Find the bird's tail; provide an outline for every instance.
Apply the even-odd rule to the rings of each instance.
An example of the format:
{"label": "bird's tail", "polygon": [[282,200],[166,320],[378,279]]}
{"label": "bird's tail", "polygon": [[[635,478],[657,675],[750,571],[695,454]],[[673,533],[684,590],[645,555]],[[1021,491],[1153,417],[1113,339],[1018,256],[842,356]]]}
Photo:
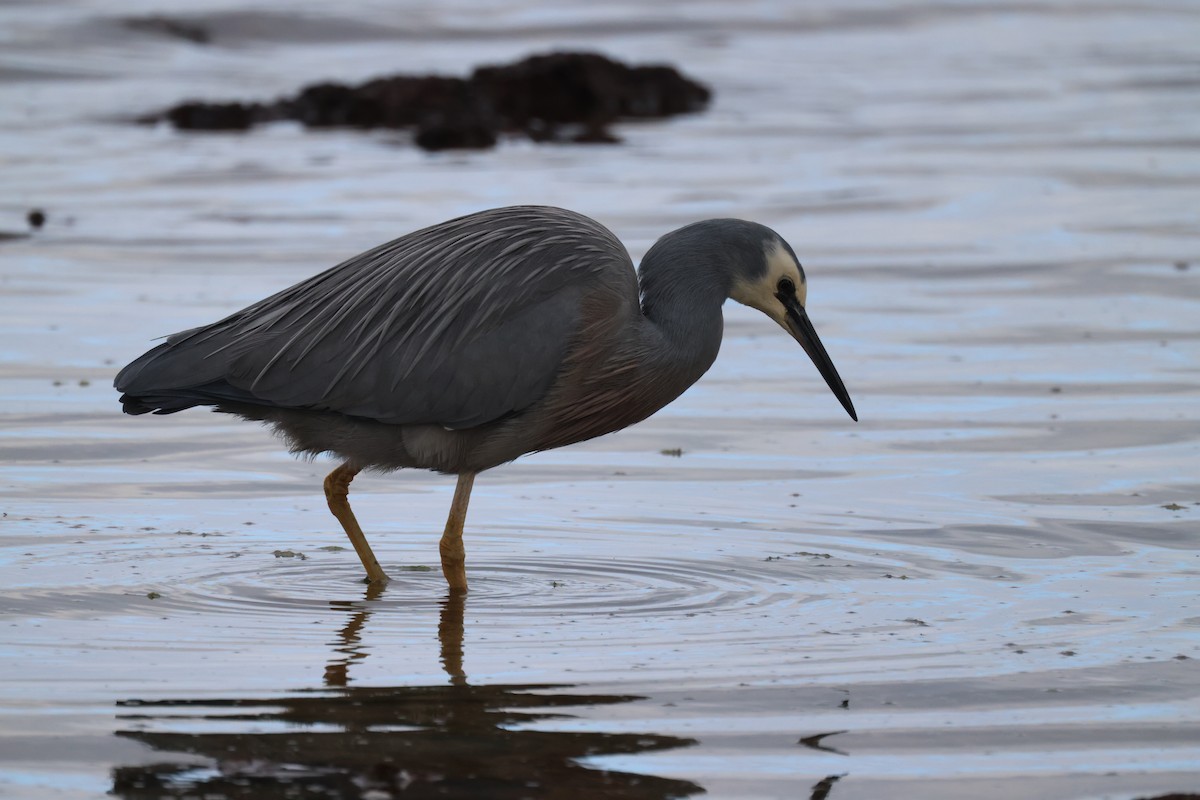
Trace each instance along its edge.
{"label": "bird's tail", "polygon": [[207,406],[228,403],[255,403],[256,399],[251,393],[230,384],[227,377],[234,352],[220,346],[219,336],[197,335],[203,328],[174,334],[165,342],[142,355],[120,371],[114,381],[114,387],[122,393],[120,399],[124,413],[134,415],[150,413],[169,414],[197,406]]}

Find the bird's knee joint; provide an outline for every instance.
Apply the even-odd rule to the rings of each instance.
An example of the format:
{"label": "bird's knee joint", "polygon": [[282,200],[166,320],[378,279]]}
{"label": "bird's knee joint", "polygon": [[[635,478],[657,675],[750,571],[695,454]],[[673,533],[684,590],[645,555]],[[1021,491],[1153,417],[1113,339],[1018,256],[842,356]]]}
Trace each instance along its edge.
{"label": "bird's knee joint", "polygon": [[449,541],[443,540],[439,545],[440,554],[443,562],[454,562],[458,563],[465,562],[465,548],[461,540],[457,540]]}
{"label": "bird's knee joint", "polygon": [[327,501],[332,502],[336,500],[345,500],[348,496],[349,485],[357,473],[342,466],[329,473],[324,480],[323,486]]}
{"label": "bird's knee joint", "polygon": [[326,477],[324,484],[324,490],[327,500],[331,502],[338,499],[345,499],[348,495],[348,484],[336,481],[332,475]]}

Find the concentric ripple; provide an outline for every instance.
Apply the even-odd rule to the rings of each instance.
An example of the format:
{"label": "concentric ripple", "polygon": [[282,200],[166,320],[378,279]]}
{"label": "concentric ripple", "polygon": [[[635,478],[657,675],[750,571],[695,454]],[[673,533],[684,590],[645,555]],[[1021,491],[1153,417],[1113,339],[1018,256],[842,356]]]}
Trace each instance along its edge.
{"label": "concentric ripple", "polygon": [[[32,578],[26,586],[8,587],[0,615],[85,618],[124,613],[152,615],[174,613],[238,617],[248,627],[295,621],[297,612],[312,614],[368,603],[377,610],[427,605],[446,595],[446,585],[437,564],[407,566],[395,564],[412,554],[381,552],[392,581],[381,590],[364,585],[358,560],[349,549],[323,548],[304,541],[294,549],[276,549],[274,536],[256,531],[236,534],[147,531],[111,533],[91,530],[81,539],[66,537],[15,556]],[[513,556],[502,551],[519,548],[501,536],[488,543],[491,550],[469,559],[471,610],[501,618],[518,610],[553,615],[687,615],[796,603],[812,597],[834,574],[861,573],[866,566],[807,552],[767,558],[726,554],[686,558],[595,554],[617,549],[611,532],[579,544],[582,555],[563,557],[562,553]]]}
{"label": "concentric ripple", "polygon": [[[727,561],[621,558],[529,558],[470,564],[472,607],[484,613],[511,614],[516,607],[526,612],[586,614],[689,614],[795,602],[806,593],[801,587],[813,581],[794,566],[735,558]],[[361,583],[361,569],[353,556],[333,561],[310,559],[253,568],[226,562],[219,571],[192,574],[156,592],[155,608],[243,617],[289,615],[299,611],[318,611],[353,603],[368,604],[377,609],[427,604],[447,591],[439,568],[388,568],[393,580],[383,589],[373,589]]]}

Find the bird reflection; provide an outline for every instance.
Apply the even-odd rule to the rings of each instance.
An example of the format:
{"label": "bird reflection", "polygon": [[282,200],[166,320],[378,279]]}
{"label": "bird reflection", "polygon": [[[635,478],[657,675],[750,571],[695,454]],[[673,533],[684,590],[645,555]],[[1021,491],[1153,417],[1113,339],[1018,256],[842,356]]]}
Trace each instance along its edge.
{"label": "bird reflection", "polygon": [[438,635],[441,646],[440,661],[453,686],[467,686],[467,679],[463,665],[463,656],[464,620],[466,593],[458,590],[451,590],[443,601],[439,620]]}
{"label": "bird reflection", "polygon": [[325,671],[324,685],[328,687],[345,687],[350,680],[349,673],[350,666],[367,658],[367,652],[361,645],[361,633],[371,613],[370,602],[379,598],[386,588],[386,584],[368,584],[364,601],[329,601],[332,610],[342,610],[350,612],[349,620],[339,631],[340,640],[335,646],[335,652],[340,654],[328,663]]}
{"label": "bird reflection", "polygon": [[588,768],[578,762],[585,757],[634,753],[690,746],[695,740],[650,734],[525,730],[527,723],[572,717],[564,709],[635,701],[637,696],[565,694],[553,691],[570,687],[547,685],[470,685],[463,667],[465,594],[452,592],[443,600],[438,629],[442,663],[449,680],[444,685],[393,687],[350,687],[352,667],[368,657],[361,638],[384,587],[371,586],[364,599],[334,606],[349,613],[324,674],[324,687],[260,699],[192,699],[121,702],[118,717],[127,728],[115,734],[179,756],[146,765],[115,767],[111,795],[130,799],[202,797],[238,800],[307,797],[334,798],[390,797],[491,798],[661,798],[690,796],[704,790],[688,781]]}

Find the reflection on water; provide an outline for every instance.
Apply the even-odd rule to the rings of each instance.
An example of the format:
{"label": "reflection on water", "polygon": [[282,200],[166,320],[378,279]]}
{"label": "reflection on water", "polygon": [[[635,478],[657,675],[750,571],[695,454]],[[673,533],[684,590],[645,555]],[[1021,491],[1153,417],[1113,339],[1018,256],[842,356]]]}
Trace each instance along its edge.
{"label": "reflection on water", "polygon": [[[349,619],[339,632],[339,641],[333,644],[338,655],[329,662],[325,670],[324,685],[331,687],[345,687],[350,680],[349,671],[352,665],[365,659],[368,653],[360,646],[362,631],[371,613],[369,602],[379,598],[386,589],[386,585],[378,584],[367,584],[365,602],[345,601],[330,601],[329,606],[335,610],[349,612]],[[459,620],[459,638],[458,649],[461,654],[462,616],[465,607],[461,596],[456,599],[458,605],[457,612]],[[448,599],[443,604],[442,619],[454,612],[447,607],[452,600]],[[448,645],[444,634],[439,631],[444,653]]]}
{"label": "reflection on water", "polygon": [[845,775],[830,775],[820,781],[811,788],[810,800],[826,800],[835,783]]}
{"label": "reflection on water", "polygon": [[451,593],[443,603],[438,631],[448,685],[387,687],[349,687],[351,667],[367,657],[361,639],[380,589],[371,588],[364,601],[333,604],[350,612],[325,671],[325,687],[258,699],[190,699],[120,702],[121,736],[179,757],[145,765],[119,766],[113,770],[112,795],[123,798],[356,798],[378,796],[533,798],[681,798],[704,791],[693,782],[584,767],[578,760],[592,756],[627,754],[689,746],[694,740],[648,734],[524,730],[526,723],[571,716],[562,709],[635,701],[637,696],[551,693],[568,686],[536,685],[470,686],[463,670],[464,594]]}
{"label": "reflection on water", "polygon": [[[366,790],[438,797],[515,797],[662,798],[687,796],[702,791],[698,785],[687,781],[592,769],[579,765],[578,759],[595,755],[628,754],[690,745],[692,740],[646,734],[570,733],[514,729],[509,726],[567,715],[555,712],[525,710],[627,702],[634,696],[547,694],[548,686],[502,685],[486,686],[450,685],[442,686],[351,688],[248,700],[171,700],[153,703],[123,702],[122,721],[153,726],[154,730],[120,730],[117,735],[143,742],[156,750],[189,756],[146,765],[116,767],[111,792],[121,798],[175,797],[238,798],[312,797],[361,798]],[[211,732],[194,732],[198,728],[218,728]],[[196,756],[212,761],[197,764]]]}

